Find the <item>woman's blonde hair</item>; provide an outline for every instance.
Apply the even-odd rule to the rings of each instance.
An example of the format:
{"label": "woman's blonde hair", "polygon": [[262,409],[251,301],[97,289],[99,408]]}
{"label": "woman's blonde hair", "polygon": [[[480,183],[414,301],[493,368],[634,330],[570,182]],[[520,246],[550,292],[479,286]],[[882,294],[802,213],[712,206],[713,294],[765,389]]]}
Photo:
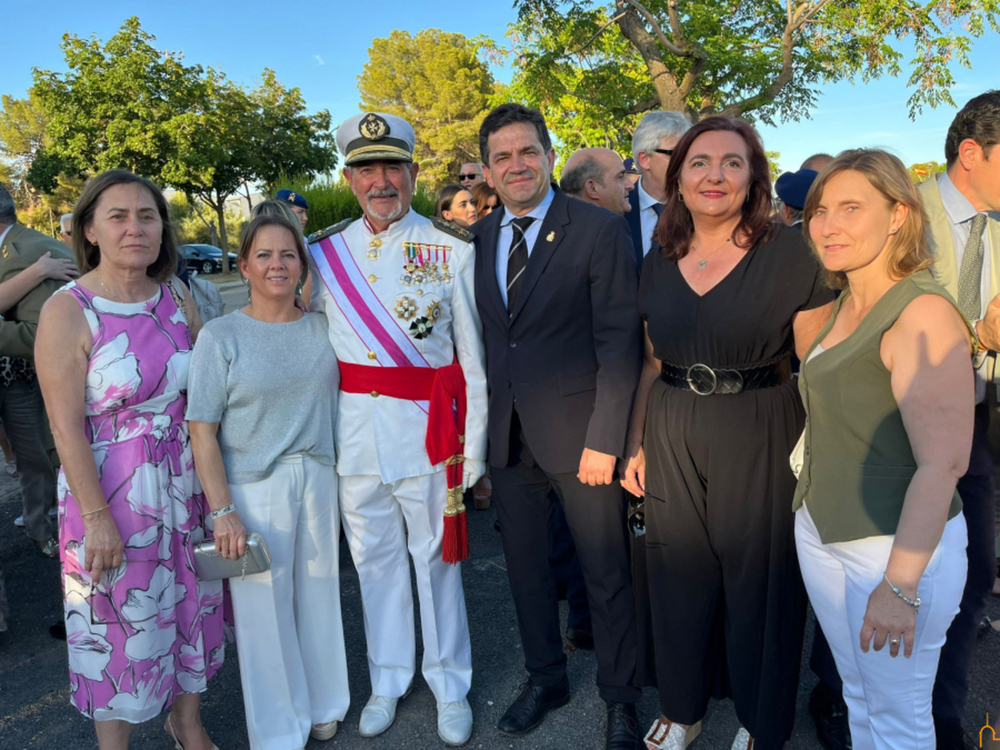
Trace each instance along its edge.
{"label": "woman's blonde hair", "polygon": [[[855,171],[865,176],[871,185],[882,194],[891,208],[898,204],[907,206],[908,212],[903,224],[891,239],[885,258],[885,268],[891,278],[900,279],[930,267],[936,261],[929,247],[929,221],[921,197],[906,168],[897,157],[885,151],[876,149],[855,149],[842,152],[819,173],[808,194],[804,208],[803,227],[807,242],[822,263],[822,258],[812,239],[809,227],[819,205],[825,185],[837,174],[847,171]],[[846,273],[827,271],[827,283],[835,289],[844,289],[848,286]]]}

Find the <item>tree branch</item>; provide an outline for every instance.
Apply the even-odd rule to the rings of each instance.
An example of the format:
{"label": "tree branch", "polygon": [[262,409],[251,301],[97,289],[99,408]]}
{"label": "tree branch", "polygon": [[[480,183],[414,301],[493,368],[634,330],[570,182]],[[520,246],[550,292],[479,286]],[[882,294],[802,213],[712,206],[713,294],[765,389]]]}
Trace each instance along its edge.
{"label": "tree branch", "polygon": [[606,22],[590,39],[577,49],[571,52],[565,52],[559,58],[579,55],[603,34],[605,30],[618,21],[625,13],[621,13]]}
{"label": "tree branch", "polygon": [[787,26],[782,38],[782,67],[780,73],[768,87],[762,91],[724,108],[720,113],[734,117],[739,117],[744,111],[762,106],[773,101],[784,87],[792,80],[794,74],[793,61],[793,49],[794,45],[793,34],[795,30],[794,22]]}
{"label": "tree branch", "polygon": [[[681,57],[689,57],[693,55],[690,50],[685,49],[671,41],[667,38],[655,16],[643,5],[637,0],[621,0],[626,4],[630,5],[643,17],[653,30],[656,37],[665,48],[674,55]],[[676,0],[672,0],[672,4],[676,5]]]}

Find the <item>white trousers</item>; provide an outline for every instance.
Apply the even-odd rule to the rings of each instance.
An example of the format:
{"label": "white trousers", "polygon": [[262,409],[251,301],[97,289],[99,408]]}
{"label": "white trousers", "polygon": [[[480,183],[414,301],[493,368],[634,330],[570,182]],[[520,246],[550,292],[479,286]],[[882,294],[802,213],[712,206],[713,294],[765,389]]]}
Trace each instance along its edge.
{"label": "white trousers", "polygon": [[262,482],[229,485],[232,499],[248,533],[257,532],[264,538],[273,561],[270,572],[230,580],[241,677],[251,750],[299,750],[307,744],[311,725],[343,720],[349,706],[349,690],[339,590],[339,518],[336,471],[300,454],[279,457],[271,475]]}
{"label": "white trousers", "polygon": [[967,529],[962,513],[947,523],[941,539],[918,585],[922,604],[918,613],[912,657],[904,658],[902,643],[898,658],[891,657],[888,643],[879,653],[872,648],[866,655],[860,651],[860,635],[870,594],[883,579],[895,536],[878,536],[844,543],[823,544],[805,505],[796,514],[795,534],[801,570],[810,601],[833,653],[843,684],[843,695],[847,704],[854,750],[934,750],[936,742],[932,711],[932,694],[940,653],[949,627],[959,608],[967,573]]}
{"label": "white trousers", "polygon": [[408,549],[415,569],[424,649],[422,673],[437,701],[450,702],[465,699],[471,684],[471,648],[460,566],[442,561],[443,513],[446,503],[447,484],[444,470],[434,474],[408,478],[385,485],[378,476],[340,476],[340,496],[346,534],[360,581],[372,692],[385,697],[402,697],[415,673],[415,631]]}

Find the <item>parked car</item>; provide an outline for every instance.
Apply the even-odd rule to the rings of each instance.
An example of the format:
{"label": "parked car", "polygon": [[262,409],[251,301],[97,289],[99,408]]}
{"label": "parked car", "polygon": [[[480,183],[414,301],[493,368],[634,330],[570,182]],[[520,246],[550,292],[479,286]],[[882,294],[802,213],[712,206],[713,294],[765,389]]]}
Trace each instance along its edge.
{"label": "parked car", "polygon": [[[222,250],[217,247],[205,244],[191,244],[189,245],[182,245],[179,249],[187,263],[188,267],[204,274],[220,273],[222,269]],[[230,271],[236,269],[236,253],[229,252],[228,259]]]}

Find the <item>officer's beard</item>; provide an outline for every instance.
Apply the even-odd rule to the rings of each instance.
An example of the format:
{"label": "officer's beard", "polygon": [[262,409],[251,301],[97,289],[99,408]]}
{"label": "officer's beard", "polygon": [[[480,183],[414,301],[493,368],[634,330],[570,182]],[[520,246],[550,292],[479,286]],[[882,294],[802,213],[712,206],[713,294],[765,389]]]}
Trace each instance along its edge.
{"label": "officer's beard", "polygon": [[[367,193],[366,197],[368,205],[368,213],[373,217],[381,221],[391,222],[403,215],[405,209],[400,199],[398,190],[391,189],[389,190],[372,190]],[[391,198],[396,196],[397,200],[396,205],[389,211],[385,213],[380,213],[373,208],[371,202],[371,198]]]}

